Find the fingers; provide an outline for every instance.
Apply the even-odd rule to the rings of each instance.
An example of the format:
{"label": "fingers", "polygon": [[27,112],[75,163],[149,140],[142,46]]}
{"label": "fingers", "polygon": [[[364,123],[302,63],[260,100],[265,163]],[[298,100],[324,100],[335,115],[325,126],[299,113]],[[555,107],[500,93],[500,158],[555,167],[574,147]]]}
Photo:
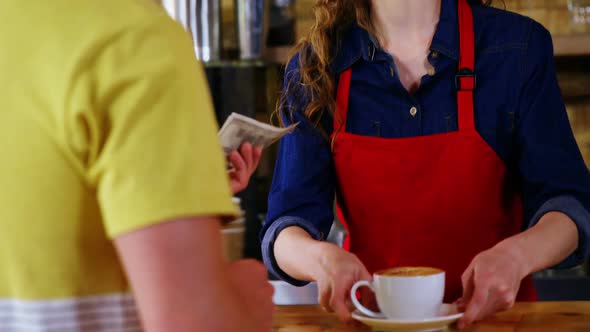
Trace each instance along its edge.
{"label": "fingers", "polygon": [[228,158],[231,163],[232,163],[233,167],[232,169],[228,171],[231,187],[232,193],[236,194],[240,192],[246,188],[249,180],[249,171],[245,161],[242,157],[237,151],[233,151]]}
{"label": "fingers", "polygon": [[453,303],[457,308],[460,312],[464,312],[466,308],[466,303],[464,299],[463,298],[459,298]]}
{"label": "fingers", "polygon": [[503,310],[510,309],[514,305],[516,298],[516,294],[518,293],[518,289],[515,290],[510,288],[509,286],[504,284],[500,284],[496,290],[497,306],[498,310]]}
{"label": "fingers", "polygon": [[344,322],[347,322],[351,320],[351,311],[347,305],[346,304],[344,299],[337,299],[332,305],[332,307],[335,313],[340,320]]}
{"label": "fingers", "polygon": [[475,290],[471,299],[467,304],[464,316],[458,327],[463,328],[471,324],[497,312],[511,308],[514,304],[517,291],[513,290],[507,285],[501,282],[500,280],[489,278],[476,283]]}
{"label": "fingers", "polygon": [[246,162],[243,157],[242,157],[238,151],[232,151],[228,157],[229,160],[233,166],[232,170],[238,173],[242,172],[246,172],[248,168]]}
{"label": "fingers", "polygon": [[459,323],[459,328],[463,328],[477,321],[480,317],[484,315],[486,306],[487,306],[490,288],[489,283],[485,281],[485,279],[480,282],[476,279],[475,274],[473,277],[474,289],[473,294],[467,303],[466,311],[463,318]]}
{"label": "fingers", "polygon": [[467,304],[465,314],[461,321],[459,323],[459,328],[462,329],[472,324],[477,321],[482,312],[482,310],[486,303],[487,299],[487,295],[476,291],[472,301]]}
{"label": "fingers", "polygon": [[249,143],[245,143],[240,147],[239,151],[234,151],[227,157],[233,166],[233,168],[228,171],[231,181],[232,192],[235,194],[245,189],[246,189],[251,176],[255,171],[260,161],[262,153],[262,149],[259,147],[254,147]]}
{"label": "fingers", "polygon": [[330,312],[334,312],[340,320],[345,322],[350,321],[351,317],[350,313],[354,310],[354,306],[347,292],[334,291],[331,285],[324,287],[320,285],[319,294],[319,304],[325,311]]}
{"label": "fingers", "polygon": [[328,312],[332,312],[332,310],[330,304],[331,292],[332,294],[331,287],[328,285],[322,285],[325,283],[319,282],[318,281],[319,291],[319,301],[318,301],[320,305],[324,310]]}
{"label": "fingers", "polygon": [[260,161],[262,154],[262,147],[254,147],[249,143],[246,142],[239,148],[239,152],[236,153],[239,155],[243,161],[244,168],[247,170],[248,175],[253,174],[257,167]]}
{"label": "fingers", "polygon": [[348,312],[352,312],[356,309],[352,301],[348,296],[345,301],[345,304],[348,310]]}
{"label": "fingers", "polygon": [[253,159],[254,158],[252,145],[249,143],[244,143],[240,148],[240,153],[245,162],[249,174],[252,169],[252,165],[254,164]]}
{"label": "fingers", "polygon": [[360,277],[361,278],[360,280],[372,281],[373,279],[372,275],[371,275],[363,264],[359,261],[359,262],[362,267]]}
{"label": "fingers", "polygon": [[464,328],[469,325],[499,311],[508,309],[514,305],[515,300],[518,289],[518,285],[515,287],[511,287],[510,281],[503,277],[499,272],[481,271],[476,270],[475,266],[470,266],[465,272],[462,277],[463,288],[464,290],[463,298],[457,301],[458,308],[464,306],[465,310],[464,318],[459,322],[459,328]]}
{"label": "fingers", "polygon": [[349,321],[351,318],[351,311],[345,302],[348,298],[348,293],[344,291],[339,291],[336,289],[332,291],[330,302],[330,306],[337,316],[341,320],[345,322]]}
{"label": "fingers", "polygon": [[463,290],[463,294],[462,298],[457,301],[457,305],[460,309],[464,310],[473,295],[474,287],[473,274],[474,276],[474,270],[472,265],[470,265],[463,274],[461,278]]}

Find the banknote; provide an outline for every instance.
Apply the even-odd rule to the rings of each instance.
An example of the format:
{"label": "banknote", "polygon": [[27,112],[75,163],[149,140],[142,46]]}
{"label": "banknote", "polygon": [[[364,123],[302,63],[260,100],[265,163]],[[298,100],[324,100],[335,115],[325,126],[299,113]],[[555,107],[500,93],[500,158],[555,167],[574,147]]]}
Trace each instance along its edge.
{"label": "banknote", "polygon": [[239,148],[244,143],[248,142],[255,146],[266,148],[287,134],[291,133],[296,127],[297,123],[285,128],[281,128],[270,125],[237,113],[232,113],[225,122],[218,134],[222,146],[226,155]]}

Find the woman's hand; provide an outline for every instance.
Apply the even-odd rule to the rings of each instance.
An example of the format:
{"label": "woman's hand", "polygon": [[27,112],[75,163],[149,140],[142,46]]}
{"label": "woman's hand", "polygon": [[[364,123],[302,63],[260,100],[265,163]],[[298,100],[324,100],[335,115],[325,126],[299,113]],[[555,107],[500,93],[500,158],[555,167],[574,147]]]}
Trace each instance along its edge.
{"label": "woman's hand", "polygon": [[262,153],[262,149],[258,147],[254,147],[249,143],[245,143],[240,147],[239,151],[233,151],[228,158],[233,166],[233,168],[229,170],[230,183],[232,192],[236,194],[244,190],[247,186],[252,175],[258,166]]}
{"label": "woman's hand", "polygon": [[371,276],[365,267],[356,256],[331,243],[318,241],[312,238],[307,231],[297,226],[292,226],[281,231],[275,240],[274,249],[274,254],[280,269],[292,277],[299,280],[317,282],[319,290],[319,304],[328,311],[336,313],[341,320],[348,322],[351,318],[351,313],[354,308],[350,299],[350,291],[355,282],[362,280],[372,280]]}
{"label": "woman's hand", "polygon": [[542,217],[536,225],[525,231],[503,241],[491,249],[483,252],[476,256],[465,272],[462,279],[463,283],[464,295],[460,302],[466,306],[465,315],[458,325],[462,328],[499,311],[508,309],[514,304],[522,279],[531,273],[553,266],[562,261],[577,249],[579,238],[578,230],[575,223],[565,214],[558,212],[549,212]]}
{"label": "woman's hand", "polygon": [[312,273],[313,279],[317,281],[319,290],[319,302],[322,307],[330,312],[335,312],[341,321],[349,321],[351,318],[351,313],[354,309],[350,297],[350,291],[352,287],[357,281],[364,280],[372,280],[371,276],[363,264],[355,255],[348,252],[333,244],[323,242],[317,244],[321,255],[318,263],[317,270]]}
{"label": "woman's hand", "polygon": [[463,290],[463,298],[459,301],[459,305],[465,308],[465,315],[459,323],[461,329],[492,314],[511,308],[514,304],[523,278],[528,274],[527,261],[519,248],[509,242],[505,242],[479,254],[473,260],[462,276]]}

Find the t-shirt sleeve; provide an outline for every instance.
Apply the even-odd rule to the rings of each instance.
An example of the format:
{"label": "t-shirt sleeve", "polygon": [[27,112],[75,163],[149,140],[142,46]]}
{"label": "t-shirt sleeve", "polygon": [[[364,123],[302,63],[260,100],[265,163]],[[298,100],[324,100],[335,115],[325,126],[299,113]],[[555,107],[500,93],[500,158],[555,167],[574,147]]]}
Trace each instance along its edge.
{"label": "t-shirt sleeve", "polygon": [[225,162],[217,136],[217,127],[204,71],[195,58],[190,38],[182,28],[165,16],[136,25],[112,36],[96,61],[95,75],[97,126],[101,132],[96,147],[96,159],[92,164],[89,177],[95,186],[107,233],[110,237],[179,217],[218,216],[232,215],[236,212],[231,200],[231,194],[225,167]]}

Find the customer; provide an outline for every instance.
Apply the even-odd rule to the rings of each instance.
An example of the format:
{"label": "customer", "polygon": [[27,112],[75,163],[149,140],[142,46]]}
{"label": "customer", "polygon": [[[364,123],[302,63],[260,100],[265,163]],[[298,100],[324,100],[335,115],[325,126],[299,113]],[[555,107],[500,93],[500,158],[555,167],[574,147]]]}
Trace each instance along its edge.
{"label": "customer", "polygon": [[[27,1],[5,0],[0,1],[0,149],[3,155],[0,171],[0,331],[140,331],[187,331],[267,331],[271,330],[272,290],[262,266],[248,260],[229,265],[221,257],[220,218],[235,215],[223,157],[216,143],[216,128],[203,72],[195,59],[189,36],[156,5],[148,0]],[[260,158],[260,150],[247,145],[232,155],[232,186],[235,191],[243,188]]]}

